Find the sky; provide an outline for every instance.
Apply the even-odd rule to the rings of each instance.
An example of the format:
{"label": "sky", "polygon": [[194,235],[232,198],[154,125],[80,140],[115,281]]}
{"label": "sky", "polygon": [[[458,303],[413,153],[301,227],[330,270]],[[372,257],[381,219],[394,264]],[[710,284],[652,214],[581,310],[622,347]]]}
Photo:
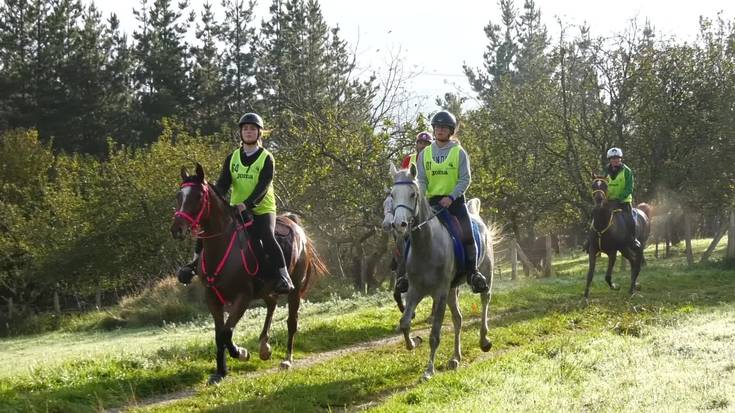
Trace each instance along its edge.
{"label": "sky", "polygon": [[[411,77],[406,85],[415,105],[424,113],[437,110],[433,100],[447,92],[453,92],[469,98],[468,106],[475,106],[474,95],[462,70],[463,63],[477,69],[482,66],[482,56],[488,42],[483,29],[489,22],[500,23],[500,9],[497,1],[465,0],[320,0],[324,17],[331,26],[339,26],[342,38],[348,42],[357,56],[357,63],[362,73],[385,72],[390,62],[397,56],[401,59],[404,74]],[[726,20],[735,20],[735,0],[618,0],[605,2],[592,0],[536,0],[536,5],[553,40],[558,40],[560,19],[567,26],[568,33],[576,33],[575,26],[586,24],[590,26],[592,36],[610,36],[624,31],[635,18],[641,26],[647,19],[661,37],[675,37],[683,41],[693,41],[698,31],[698,16],[715,18],[720,11]],[[115,12],[120,19],[123,30],[130,34],[137,26],[131,10],[139,5],[139,1],[107,0],[92,0],[105,15]],[[259,23],[266,15],[272,0],[258,0],[255,20]],[[190,7],[199,11],[204,0],[190,0]],[[515,0],[516,8],[522,10],[523,0]],[[220,0],[210,0],[217,10]]]}

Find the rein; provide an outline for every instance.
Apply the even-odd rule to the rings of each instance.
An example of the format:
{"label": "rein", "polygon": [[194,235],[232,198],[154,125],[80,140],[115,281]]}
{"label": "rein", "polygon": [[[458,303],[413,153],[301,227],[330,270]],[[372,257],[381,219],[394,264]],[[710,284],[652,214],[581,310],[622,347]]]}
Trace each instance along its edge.
{"label": "rein", "polygon": [[[436,211],[426,219],[420,223],[411,227],[410,231],[420,230],[422,226],[423,226],[443,212],[447,208],[442,208]],[[413,208],[407,205],[403,204],[399,204],[393,207],[392,213],[395,215],[395,212],[400,208],[404,208],[411,212],[411,216],[415,218],[418,207],[418,197],[416,197],[416,201]],[[394,186],[397,185],[416,185],[411,181],[401,181],[397,182],[394,182]]]}
{"label": "rein", "polygon": [[622,209],[613,209],[610,214],[610,218],[608,223],[606,227],[601,230],[597,230],[594,224],[594,218],[590,225],[590,229],[597,234],[598,246],[598,251],[602,251],[601,241],[603,234],[611,228],[615,214],[622,211]]}
{"label": "rein", "polygon": [[[191,182],[185,182],[181,184],[181,188],[199,186],[202,188],[203,195],[201,208],[195,217],[185,211],[179,210],[174,213],[174,218],[178,217],[183,219],[188,222],[193,232],[197,232],[196,238],[207,239],[218,237],[224,234],[224,231],[218,234],[207,236],[201,235],[205,233],[201,226],[201,222],[202,218],[209,219],[211,214],[210,190],[208,184],[204,183],[199,184]],[[212,289],[219,301],[224,305],[227,303],[224,297],[215,284],[217,279],[232,251],[237,236],[240,231],[244,231],[250,226],[254,224],[251,220],[241,225],[235,225],[235,229],[232,233],[228,246],[224,254],[220,260],[214,272],[210,275],[207,275],[205,255],[204,250],[202,250],[201,257],[201,265],[202,275],[205,277],[208,287]],[[255,276],[259,270],[259,261],[255,259],[255,269],[251,270],[244,252],[242,244],[240,247],[240,255],[243,267],[248,275]],[[248,237],[247,249],[255,256],[251,241]],[[206,209],[206,217],[203,216]]]}

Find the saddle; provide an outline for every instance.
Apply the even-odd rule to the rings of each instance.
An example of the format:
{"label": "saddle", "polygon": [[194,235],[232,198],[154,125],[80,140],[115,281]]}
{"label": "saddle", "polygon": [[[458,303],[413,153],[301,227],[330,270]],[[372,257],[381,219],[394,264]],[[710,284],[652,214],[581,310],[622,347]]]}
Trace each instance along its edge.
{"label": "saddle", "polygon": [[[437,217],[448,231],[452,239],[452,242],[457,270],[451,286],[455,286],[463,282],[465,273],[469,265],[469,261],[462,241],[463,237],[461,226],[458,219],[446,210],[443,210]],[[470,215],[470,221],[472,230],[472,234],[476,247],[476,263],[482,255],[484,246],[480,241],[480,237],[479,228],[475,220]],[[410,240],[405,238],[404,259],[406,259],[410,248]]]}

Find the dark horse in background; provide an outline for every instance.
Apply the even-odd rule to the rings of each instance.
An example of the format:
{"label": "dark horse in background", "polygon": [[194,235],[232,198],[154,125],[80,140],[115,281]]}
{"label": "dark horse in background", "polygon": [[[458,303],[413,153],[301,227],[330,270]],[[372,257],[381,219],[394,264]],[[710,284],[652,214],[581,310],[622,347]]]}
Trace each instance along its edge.
{"label": "dark horse in background", "polygon": [[[265,302],[267,312],[263,328],[259,338],[260,344],[259,357],[264,360],[270,359],[271,351],[269,332],[278,297],[272,291],[275,269],[264,259],[262,249],[250,241],[246,228],[239,215],[214,189],[206,180],[202,166],[197,163],[195,175],[189,175],[183,166],[181,172],[181,188],[177,195],[177,210],[174,216],[171,232],[174,238],[183,239],[187,229],[191,229],[193,235],[203,239],[203,249],[201,263],[197,271],[206,286],[206,302],[215,324],[216,359],[217,370],[209,379],[210,384],[220,382],[227,374],[225,348],[231,357],[243,360],[249,360],[249,351],[234,344],[232,340],[233,330],[252,300],[259,298]],[[311,241],[305,233],[295,215],[281,215],[277,217],[276,238],[282,248],[295,289],[288,296],[288,338],[285,358],[281,364],[281,368],[289,368],[293,362],[294,336],[297,330],[298,312],[302,296],[314,281],[317,273],[326,273],[326,268],[320,259]],[[225,311],[229,314],[225,321]]]}
{"label": "dark horse in background", "polygon": [[608,257],[608,265],[605,280],[611,289],[618,290],[619,286],[612,282],[612,274],[618,250],[631,263],[631,283],[629,293],[633,294],[635,290],[640,288],[637,279],[644,261],[643,250],[650,233],[650,207],[646,204],[640,204],[633,209],[636,228],[636,237],[642,246],[640,251],[634,250],[628,241],[628,228],[626,228],[626,222],[617,203],[608,201],[607,194],[608,187],[607,180],[604,176],[593,175],[592,192],[594,204],[588,242],[589,266],[586,285],[584,294],[585,302],[589,301],[589,291],[595,269],[597,256],[601,253],[605,253]]}

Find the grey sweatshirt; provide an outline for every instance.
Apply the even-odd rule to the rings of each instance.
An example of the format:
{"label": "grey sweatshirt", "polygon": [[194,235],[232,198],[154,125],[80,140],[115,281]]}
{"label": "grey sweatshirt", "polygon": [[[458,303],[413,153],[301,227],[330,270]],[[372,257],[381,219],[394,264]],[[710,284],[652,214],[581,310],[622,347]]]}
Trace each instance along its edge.
{"label": "grey sweatshirt", "polygon": [[[458,181],[453,191],[450,195],[454,200],[463,195],[468,188],[471,182],[470,164],[470,160],[465,150],[456,142],[451,141],[445,146],[440,149],[434,141],[431,145],[432,154],[434,162],[440,163],[444,161],[448,155],[451,148],[458,146],[460,147],[459,162],[459,174]],[[424,166],[423,157],[427,150],[423,150],[417,157],[417,178],[421,192],[425,194],[428,183]]]}

